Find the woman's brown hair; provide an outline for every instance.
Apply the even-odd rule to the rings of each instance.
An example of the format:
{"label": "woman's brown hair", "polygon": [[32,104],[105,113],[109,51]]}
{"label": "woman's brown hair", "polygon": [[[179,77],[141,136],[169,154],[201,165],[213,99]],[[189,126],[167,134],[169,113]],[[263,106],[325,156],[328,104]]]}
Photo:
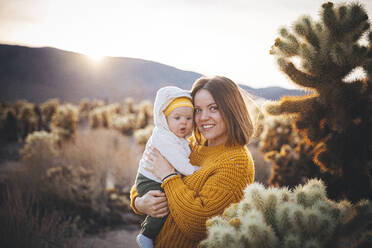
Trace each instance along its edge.
{"label": "woman's brown hair", "polygon": [[[218,107],[227,128],[227,140],[226,145],[230,146],[234,144],[247,145],[253,133],[253,125],[246,106],[245,102],[237,84],[236,84],[231,80],[225,77],[217,76],[213,77],[201,77],[195,81],[192,87],[191,94],[194,105],[195,94],[202,89],[206,89],[212,96]],[[200,137],[200,133],[196,126],[194,120],[194,129],[195,137]],[[196,140],[200,143],[200,139]]]}

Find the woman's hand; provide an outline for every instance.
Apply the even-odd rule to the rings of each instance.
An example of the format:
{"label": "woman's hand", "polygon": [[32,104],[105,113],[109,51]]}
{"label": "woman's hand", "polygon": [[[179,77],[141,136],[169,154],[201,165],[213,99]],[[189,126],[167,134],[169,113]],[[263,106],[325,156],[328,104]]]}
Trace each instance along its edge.
{"label": "woman's hand", "polygon": [[176,172],[176,171],[172,165],[168,162],[166,158],[162,156],[160,152],[155,148],[151,146],[150,147],[149,152],[145,152],[145,159],[146,163],[144,166],[144,168],[152,173],[161,180],[165,177],[171,174]]}
{"label": "woman's hand", "polygon": [[144,213],[152,217],[158,218],[166,216],[169,212],[167,199],[164,193],[158,190],[152,190],[150,191],[149,191],[141,197],[136,197],[134,203],[135,208],[140,212]]}

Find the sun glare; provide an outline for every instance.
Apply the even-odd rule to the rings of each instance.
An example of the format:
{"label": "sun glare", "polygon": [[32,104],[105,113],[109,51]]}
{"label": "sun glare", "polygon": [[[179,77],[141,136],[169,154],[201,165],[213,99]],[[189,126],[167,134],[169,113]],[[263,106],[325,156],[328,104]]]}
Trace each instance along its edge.
{"label": "sun glare", "polygon": [[87,54],[86,56],[91,60],[95,62],[99,62],[103,60],[102,59],[105,57],[103,55],[97,54]]}

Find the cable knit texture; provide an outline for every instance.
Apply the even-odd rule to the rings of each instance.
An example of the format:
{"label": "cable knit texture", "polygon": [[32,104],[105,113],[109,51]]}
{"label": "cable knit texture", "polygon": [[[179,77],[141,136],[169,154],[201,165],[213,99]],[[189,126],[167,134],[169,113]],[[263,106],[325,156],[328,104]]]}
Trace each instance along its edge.
{"label": "cable knit texture", "polygon": [[[192,151],[190,157],[190,163],[201,166],[200,170],[189,176],[181,178],[181,176],[174,176],[166,180],[162,185],[167,196],[170,214],[165,223],[155,242],[155,248],[175,247],[179,248],[186,247],[197,247],[198,243],[206,237],[206,228],[205,223],[207,219],[213,216],[222,214],[224,210],[232,203],[240,201],[243,196],[243,191],[246,186],[254,181],[254,168],[253,161],[249,152],[246,147],[238,145],[230,147],[223,145],[211,147],[196,144],[195,140],[191,139],[191,145]],[[134,211],[140,214],[133,206],[133,201],[138,195],[134,188],[132,188],[131,195],[131,204]]]}

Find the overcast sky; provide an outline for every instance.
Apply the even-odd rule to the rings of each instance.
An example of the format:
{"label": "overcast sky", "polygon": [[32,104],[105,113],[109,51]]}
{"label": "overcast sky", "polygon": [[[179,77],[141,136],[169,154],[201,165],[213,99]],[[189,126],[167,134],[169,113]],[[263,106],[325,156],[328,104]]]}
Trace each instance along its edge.
{"label": "overcast sky", "polygon": [[[0,0],[0,43],[36,46],[50,46],[86,54],[94,57],[105,56],[132,57],[155,61],[176,67],[180,69],[193,71],[206,75],[221,75],[229,77],[236,82],[246,84],[255,87],[278,86],[293,88],[293,84],[279,71],[274,59],[269,52],[280,27],[290,25],[302,15],[309,15],[316,20],[324,0],[162,0],[6,0]],[[372,14],[372,0],[361,0],[368,13]]]}

